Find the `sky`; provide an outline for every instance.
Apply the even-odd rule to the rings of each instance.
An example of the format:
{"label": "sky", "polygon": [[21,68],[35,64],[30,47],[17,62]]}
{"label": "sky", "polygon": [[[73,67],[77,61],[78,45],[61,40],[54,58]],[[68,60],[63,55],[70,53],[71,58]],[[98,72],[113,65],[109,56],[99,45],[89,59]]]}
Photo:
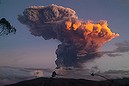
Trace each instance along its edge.
{"label": "sky", "polygon": [[[0,18],[1,18],[5,17],[17,30],[16,34],[12,34],[3,36],[0,37],[0,66],[6,66],[23,67],[54,68],[56,67],[55,62],[56,57],[55,52],[56,48],[57,50],[57,45],[61,43],[57,40],[52,39],[50,40],[45,40],[41,37],[34,37],[36,36],[30,34],[29,29],[29,28],[22,24],[17,20],[18,15],[23,13],[21,12],[23,12],[25,8],[32,6],[48,6],[52,4],[55,4],[61,6],[70,8],[76,11],[77,15],[78,15],[79,19],[86,20],[91,20],[96,21],[103,20],[107,20],[109,25],[108,26],[112,29],[110,30],[114,32],[120,34],[120,36],[105,44],[104,44],[102,48],[100,48],[100,51],[109,51],[117,49],[121,49],[122,48],[116,48],[115,44],[120,43],[125,43],[126,47],[129,48],[128,42],[126,45],[125,41],[129,41],[128,36],[129,38],[129,33],[128,35],[129,29],[129,10],[128,12],[129,6],[129,1],[127,0],[1,0],[0,3]],[[122,52],[122,50],[116,54],[121,54],[123,55],[113,56],[105,55],[100,58],[96,59],[85,64],[83,64],[87,67],[96,66],[102,70],[108,70],[112,69],[117,70],[129,70],[129,59],[128,54],[129,56],[128,48],[126,52]]]}

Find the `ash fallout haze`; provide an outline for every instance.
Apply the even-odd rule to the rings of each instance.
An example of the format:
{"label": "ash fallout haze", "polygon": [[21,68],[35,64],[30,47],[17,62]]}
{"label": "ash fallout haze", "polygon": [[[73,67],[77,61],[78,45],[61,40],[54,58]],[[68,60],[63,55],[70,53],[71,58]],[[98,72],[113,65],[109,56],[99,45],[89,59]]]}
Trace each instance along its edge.
{"label": "ash fallout haze", "polygon": [[5,18],[10,21],[12,25],[16,27],[17,31],[16,35],[11,34],[7,36],[0,36],[0,66],[30,67],[43,68],[78,67],[85,68],[92,68],[96,66],[101,70],[129,70],[129,38],[128,40],[129,34],[129,13],[128,9],[129,7],[129,3],[124,0],[25,0],[21,1],[13,0],[0,0],[0,18]]}

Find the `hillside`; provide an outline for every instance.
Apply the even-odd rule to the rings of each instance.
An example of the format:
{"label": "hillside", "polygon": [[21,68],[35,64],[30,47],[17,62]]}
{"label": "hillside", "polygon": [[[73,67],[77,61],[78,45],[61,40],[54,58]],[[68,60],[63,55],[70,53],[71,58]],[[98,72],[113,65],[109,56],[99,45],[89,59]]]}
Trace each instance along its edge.
{"label": "hillside", "polygon": [[120,79],[116,79],[109,81],[94,81],[83,79],[77,79],[63,78],[48,78],[40,77],[42,78],[38,78],[30,80],[22,81],[15,84],[7,85],[5,86],[129,86],[129,78]]}

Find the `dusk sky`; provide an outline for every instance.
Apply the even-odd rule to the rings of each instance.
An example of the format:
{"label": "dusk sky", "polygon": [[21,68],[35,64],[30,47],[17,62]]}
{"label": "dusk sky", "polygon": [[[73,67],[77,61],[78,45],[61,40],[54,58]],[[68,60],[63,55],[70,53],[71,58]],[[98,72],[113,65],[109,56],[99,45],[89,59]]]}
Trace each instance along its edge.
{"label": "dusk sky", "polygon": [[[61,6],[70,8],[76,11],[77,14],[79,18],[80,19],[84,21],[89,20],[97,21],[102,20],[107,20],[110,28],[112,32],[118,33],[121,35],[120,36],[103,45],[103,47],[99,49],[101,50],[99,51],[112,51],[116,49],[119,49],[114,53],[121,54],[116,56],[105,55],[100,58],[98,58],[85,64],[87,67],[96,66],[101,70],[107,70],[111,69],[118,70],[129,70],[129,18],[129,1],[127,0],[0,0],[0,19],[4,17],[5,18],[14,26],[17,30],[16,34],[12,34],[8,35],[0,36],[0,66],[8,66],[23,67],[54,68],[56,67],[55,62],[56,57],[55,52],[55,51],[60,43],[58,40],[50,39],[52,40],[45,40],[41,37],[34,37],[36,36],[30,34],[29,29],[28,27],[20,23],[17,19],[18,15],[23,13],[24,9],[25,9],[31,6],[48,6],[52,4],[55,4]],[[116,46],[115,45],[115,44],[119,44],[120,45]],[[119,46],[124,46],[122,48]]]}

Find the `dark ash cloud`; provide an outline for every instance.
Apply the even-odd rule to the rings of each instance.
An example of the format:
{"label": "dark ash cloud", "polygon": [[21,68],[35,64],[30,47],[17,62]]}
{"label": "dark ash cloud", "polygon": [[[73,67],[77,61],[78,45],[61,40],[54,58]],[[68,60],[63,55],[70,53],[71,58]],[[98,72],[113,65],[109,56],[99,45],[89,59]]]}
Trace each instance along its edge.
{"label": "dark ash cloud", "polygon": [[107,21],[103,20],[101,20],[97,22],[94,23],[93,21],[86,21],[84,22],[78,19],[78,16],[77,16],[75,11],[69,8],[64,8],[66,7],[58,6],[53,4],[49,6],[32,6],[24,10],[23,15],[19,15],[18,18],[19,21],[23,24],[27,25],[29,28],[32,35],[37,36],[41,36],[46,40],[52,39],[56,39],[60,41],[62,43],[60,44],[59,44],[57,49],[56,51],[57,59],[55,62],[58,68],[59,67],[69,67],[71,66],[78,67],[83,63],[93,59],[100,56],[98,52],[98,49],[106,42],[107,42],[116,37],[120,35],[112,32],[111,31],[109,27],[108,29],[108,25]]}

